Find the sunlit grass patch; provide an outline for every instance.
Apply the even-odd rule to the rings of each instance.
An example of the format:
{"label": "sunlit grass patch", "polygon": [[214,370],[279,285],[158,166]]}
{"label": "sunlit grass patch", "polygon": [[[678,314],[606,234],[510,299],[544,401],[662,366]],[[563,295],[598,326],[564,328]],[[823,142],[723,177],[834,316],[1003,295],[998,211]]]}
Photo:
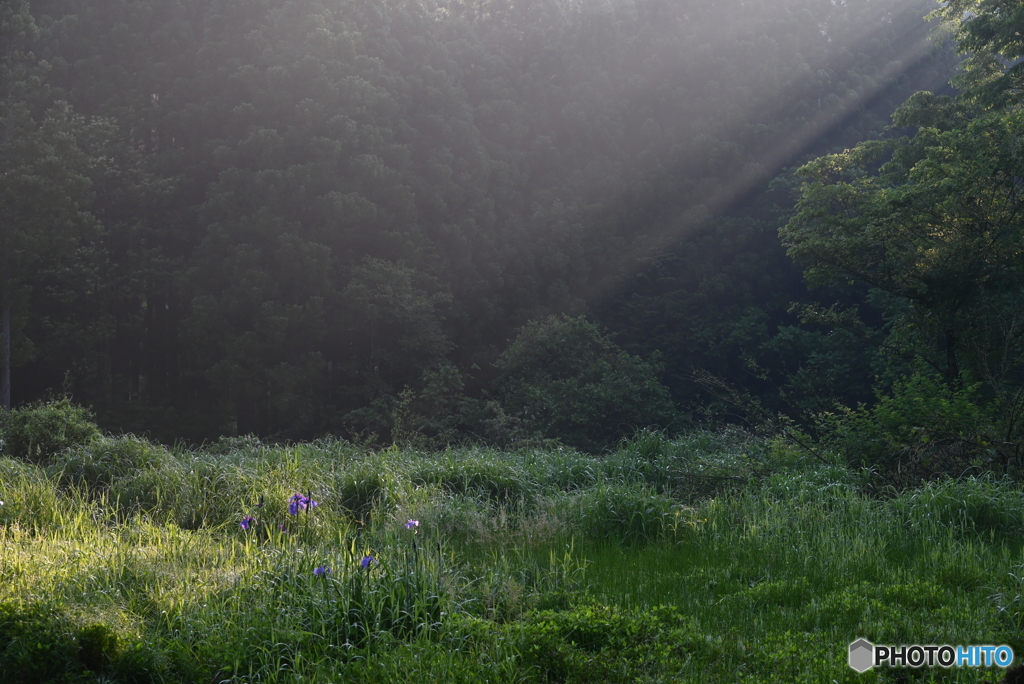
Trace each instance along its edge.
{"label": "sunlit grass patch", "polygon": [[[987,480],[938,483],[886,499],[863,494],[856,472],[792,462],[756,479],[749,461],[770,458],[771,449],[717,435],[627,443],[620,455],[584,456],[565,451],[501,453],[480,448],[432,454],[398,450],[358,451],[338,442],[282,447],[240,443],[219,454],[163,450],[129,468],[117,454],[151,453],[135,441],[111,446],[90,464],[121,469],[112,475],[69,477],[69,472],[0,458],[0,631],[49,634],[37,650],[0,651],[0,666],[63,681],[312,682],[409,680],[405,672],[446,681],[542,682],[547,681],[886,681],[886,673],[853,679],[845,661],[845,646],[860,636],[878,643],[1015,643],[1024,620],[1024,555],[1016,533],[1022,494],[1013,483]],[[746,483],[689,495],[672,480],[688,469],[726,472],[728,462]],[[41,675],[25,663],[45,653],[55,669]],[[946,673],[950,681],[985,681],[979,671]],[[71,451],[61,463],[79,463]]]}

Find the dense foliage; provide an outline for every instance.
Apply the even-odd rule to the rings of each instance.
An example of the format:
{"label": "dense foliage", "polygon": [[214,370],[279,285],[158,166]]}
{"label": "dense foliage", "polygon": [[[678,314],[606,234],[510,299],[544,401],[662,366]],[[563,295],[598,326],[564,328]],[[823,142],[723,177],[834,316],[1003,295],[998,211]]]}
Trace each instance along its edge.
{"label": "dense foliage", "polygon": [[580,449],[598,451],[643,427],[673,425],[674,409],[667,388],[658,381],[656,367],[619,349],[592,324],[581,317],[574,319],[552,318],[525,326],[514,341],[495,363],[502,372],[495,384],[502,406],[514,416],[520,416],[524,429],[539,436],[556,435],[568,445]]}
{"label": "dense foliage", "polygon": [[[796,213],[781,232],[789,254],[805,264],[807,278],[816,284],[848,280],[869,287],[866,299],[884,313],[885,324],[874,330],[893,390],[879,385],[879,406],[846,412],[849,420],[827,419],[843,433],[856,434],[883,450],[866,462],[897,461],[896,473],[910,460],[913,470],[959,472],[982,466],[1018,472],[1024,463],[1020,426],[1024,410],[1024,337],[1022,333],[1024,266],[1024,199],[1020,153],[1024,121],[1021,116],[1020,67],[1020,32],[1024,18],[1017,3],[989,1],[948,3],[941,11],[957,30],[961,50],[972,52],[956,82],[968,88],[957,98],[918,93],[893,114],[894,125],[910,131],[906,136],[863,142],[843,152],[818,158],[798,171],[806,179]],[[846,328],[866,328],[855,310],[834,306],[814,315]]]}
{"label": "dense foliage", "polygon": [[[33,400],[62,387],[93,408],[105,428],[144,431],[167,441],[249,433],[296,438],[330,433],[387,439],[422,424],[431,437],[447,434],[440,408],[453,414],[462,401],[520,397],[493,384],[505,372],[495,363],[522,326],[552,314],[587,315],[624,351],[648,364],[659,351],[663,382],[679,409],[706,398],[688,376],[695,366],[748,386],[777,407],[769,377],[786,386],[791,404],[807,409],[871,398],[872,359],[852,339],[800,327],[788,304],[807,295],[776,234],[792,206],[796,183],[784,170],[797,161],[880,134],[894,108],[916,90],[943,88],[955,59],[946,41],[929,39],[928,0],[890,2],[809,0],[700,2],[624,0],[608,3],[331,0],[16,0],[3,4],[0,91],[5,338],[11,342],[13,403]],[[487,420],[519,410],[518,404],[461,413]],[[487,425],[463,423],[458,429],[483,434]]]}

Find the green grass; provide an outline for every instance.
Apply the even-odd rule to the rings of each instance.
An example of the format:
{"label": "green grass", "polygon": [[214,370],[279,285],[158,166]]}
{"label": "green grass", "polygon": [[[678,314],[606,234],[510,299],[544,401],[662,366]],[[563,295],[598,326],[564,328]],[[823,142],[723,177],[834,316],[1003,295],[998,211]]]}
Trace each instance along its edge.
{"label": "green grass", "polygon": [[[885,498],[870,497],[858,472],[803,462],[783,444],[757,441],[735,432],[704,433],[672,439],[644,432],[612,454],[591,457],[566,450],[502,452],[474,447],[432,454],[394,448],[373,453],[336,440],[276,448],[245,440],[223,441],[204,451],[168,450],[134,438],[104,438],[38,465],[0,457],[0,682],[413,682],[428,677],[439,682],[776,682],[995,682],[1003,673],[998,668],[852,671],[846,664],[846,645],[861,636],[874,643],[1007,644],[1024,654],[1024,495],[1016,483],[992,479],[938,482]],[[310,494],[320,505],[292,517],[287,500],[295,493]],[[248,532],[238,524],[247,515],[257,521]]]}

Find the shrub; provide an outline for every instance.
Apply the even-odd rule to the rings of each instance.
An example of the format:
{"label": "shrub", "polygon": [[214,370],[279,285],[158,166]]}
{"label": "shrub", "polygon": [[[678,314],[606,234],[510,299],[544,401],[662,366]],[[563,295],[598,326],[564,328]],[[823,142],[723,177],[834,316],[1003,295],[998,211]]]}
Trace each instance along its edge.
{"label": "shrub", "polygon": [[48,478],[40,468],[20,460],[7,457],[0,457],[0,498],[5,502],[0,507],[0,530],[6,525],[16,525],[29,530],[43,530],[55,525],[68,510],[67,497],[62,497],[54,482]]}
{"label": "shrub", "polygon": [[675,412],[668,390],[659,380],[657,364],[626,353],[583,317],[553,317],[541,321],[534,321],[523,327],[515,340],[495,363],[502,372],[495,386],[506,415],[518,417],[534,434],[560,440],[569,446],[595,453],[640,428],[650,426],[667,426],[674,420]]}
{"label": "shrub", "polygon": [[996,452],[992,432],[992,412],[978,399],[976,386],[952,386],[929,374],[915,373],[894,386],[891,394],[881,396],[873,408],[847,409],[840,413],[823,415],[818,426],[824,445],[845,456],[851,465],[871,468],[889,483],[899,488],[910,487],[937,476],[959,476],[974,467],[992,468]]}
{"label": "shrub", "polygon": [[926,483],[923,487],[903,493],[891,503],[902,519],[902,525],[909,529],[924,527],[928,531],[936,529],[955,530],[973,535],[995,533],[1013,539],[1024,535],[1024,498],[1019,489],[1007,480],[999,481],[990,477],[976,478],[972,477],[959,480],[946,480]]}
{"label": "shrub", "polygon": [[577,519],[582,532],[589,538],[597,540],[608,540],[630,543],[640,541],[652,541],[672,532],[676,518],[677,505],[674,499],[654,493],[644,486],[635,484],[611,485],[600,484],[570,495],[571,506],[578,507]]}
{"label": "shrub", "polygon": [[[657,606],[642,610],[623,610],[612,606],[582,605],[569,610],[539,610],[524,619],[515,636],[522,663],[539,681],[578,682],[601,681],[606,682],[673,681],[681,678],[683,667],[692,660],[703,661],[718,659],[706,639],[697,635],[692,619],[683,616],[676,607]],[[703,681],[717,680],[704,674]]]}
{"label": "shrub", "polygon": [[101,437],[100,429],[91,421],[92,415],[86,408],[74,405],[67,397],[53,401],[36,403],[9,412],[4,418],[4,453],[38,463],[49,463],[54,457],[70,447],[86,445]]}
{"label": "shrub", "polygon": [[533,500],[540,486],[525,469],[491,454],[478,452],[471,454],[462,453],[458,459],[450,455],[445,459],[439,458],[416,465],[410,474],[410,480],[414,486],[437,485],[450,494],[478,496],[498,501],[521,500]]}
{"label": "shrub", "polygon": [[143,511],[161,520],[171,520],[180,527],[193,530],[209,525],[230,524],[237,518],[239,503],[251,497],[250,484],[253,478],[253,473],[225,459],[192,455],[169,459],[160,467],[140,468],[114,480],[110,487],[110,498],[126,511]]}
{"label": "shrub", "polygon": [[252,453],[264,446],[259,437],[253,434],[247,434],[239,436],[220,436],[212,443],[204,445],[203,451],[212,455],[227,455],[236,452],[241,452]]}
{"label": "shrub", "polygon": [[395,474],[378,461],[363,461],[349,465],[345,470],[336,473],[332,483],[338,503],[341,507],[349,512],[357,519],[366,519],[375,508],[386,509],[395,501],[395,492],[398,485]]}
{"label": "shrub", "polygon": [[105,624],[93,624],[80,629],[78,635],[78,659],[85,668],[93,672],[101,672],[109,669],[111,665],[119,656],[120,644],[117,633]]}
{"label": "shrub", "polygon": [[117,437],[102,437],[81,448],[67,450],[57,457],[49,469],[63,483],[85,484],[91,488],[107,489],[115,480],[131,475],[140,470],[167,467],[174,457],[164,448],[132,435]]}
{"label": "shrub", "polygon": [[83,670],[77,661],[77,644],[73,627],[66,615],[46,606],[33,605],[21,607],[10,604],[0,604],[0,684],[26,684],[38,682],[61,682],[88,681],[75,676]]}
{"label": "shrub", "polygon": [[142,684],[168,680],[160,672],[177,681],[185,681],[180,675],[187,675],[189,668],[182,663],[167,662],[157,644],[134,641],[127,644],[110,625],[92,622],[79,628],[66,612],[44,604],[17,605],[10,603],[0,603],[0,684],[35,684],[45,682],[56,684],[90,684],[100,681],[113,681]]}

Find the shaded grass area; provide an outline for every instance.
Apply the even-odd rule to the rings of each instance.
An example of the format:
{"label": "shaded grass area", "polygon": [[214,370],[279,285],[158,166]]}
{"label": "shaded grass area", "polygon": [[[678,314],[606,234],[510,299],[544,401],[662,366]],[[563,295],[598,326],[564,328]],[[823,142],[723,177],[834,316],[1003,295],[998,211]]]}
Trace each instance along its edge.
{"label": "shaded grass area", "polygon": [[[1003,673],[995,668],[874,670],[858,675],[846,665],[846,646],[860,636],[878,644],[1008,644],[1021,654],[1024,622],[1024,494],[1013,482],[988,479],[938,482],[883,499],[865,495],[859,475],[844,468],[804,463],[782,443],[758,441],[736,432],[700,432],[674,439],[643,432],[612,454],[596,457],[563,450],[508,452],[466,448],[432,455],[394,448],[370,453],[341,441],[274,447],[243,441],[200,452],[168,450],[134,438],[106,438],[38,465],[0,457],[0,682],[262,682],[415,681],[427,676],[443,682],[996,681]],[[291,515],[288,500],[297,493],[317,502]]]}

